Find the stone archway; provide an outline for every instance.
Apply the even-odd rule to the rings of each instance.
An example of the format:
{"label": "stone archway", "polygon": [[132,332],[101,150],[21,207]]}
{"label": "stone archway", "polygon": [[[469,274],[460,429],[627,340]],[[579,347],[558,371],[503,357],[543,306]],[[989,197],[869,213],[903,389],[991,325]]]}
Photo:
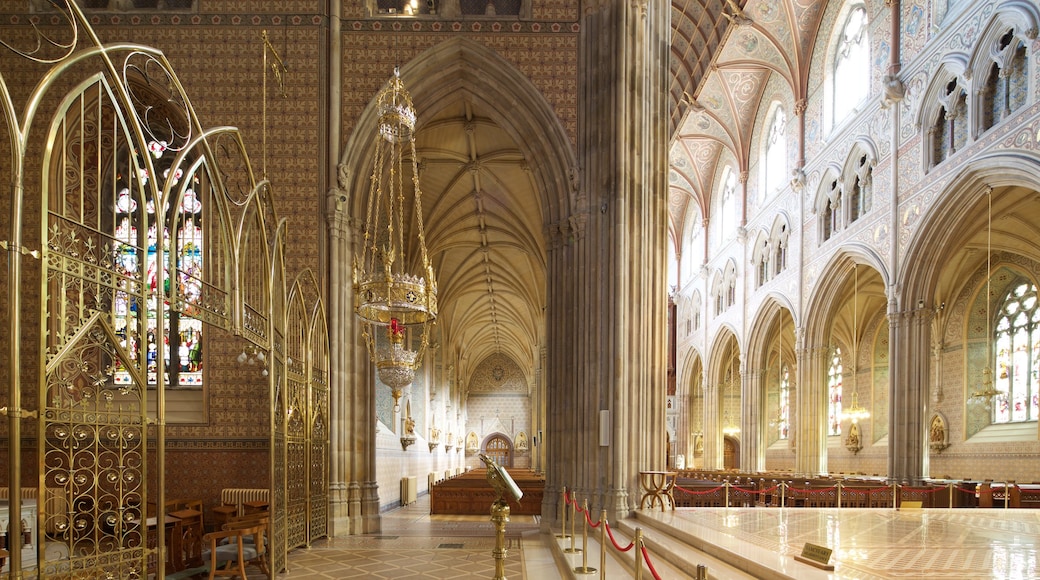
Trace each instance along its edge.
{"label": "stone archway", "polygon": [[513,468],[514,449],[509,437],[501,433],[494,433],[485,440],[482,451],[497,464],[504,467],[509,468]]}

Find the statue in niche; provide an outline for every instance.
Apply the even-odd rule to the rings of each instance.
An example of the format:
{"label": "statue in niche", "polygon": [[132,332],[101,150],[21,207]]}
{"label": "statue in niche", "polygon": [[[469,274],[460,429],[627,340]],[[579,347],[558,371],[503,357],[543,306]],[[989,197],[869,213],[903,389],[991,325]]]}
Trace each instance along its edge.
{"label": "statue in niche", "polygon": [[845,440],[845,444],[846,448],[854,453],[858,453],[862,448],[861,438],[858,424],[852,423],[849,428],[849,433]]}
{"label": "statue in niche", "polygon": [[528,450],[528,441],[525,432],[522,431],[517,434],[515,441],[515,446],[518,451],[524,451]]}
{"label": "statue in niche", "polygon": [[467,450],[474,451],[478,449],[479,445],[476,433],[474,431],[470,431],[466,438],[466,446]]}
{"label": "statue in niche", "polygon": [[945,421],[941,415],[937,414],[932,417],[929,430],[929,447],[934,453],[939,453],[949,446],[948,439],[948,434]]}
{"label": "statue in niche", "polygon": [[406,403],[406,413],[403,421],[404,427],[404,436],[415,438],[415,422],[411,415],[410,399]]}
{"label": "statue in niche", "polygon": [[694,451],[695,455],[701,455],[704,453],[703,436],[700,434],[696,434],[694,437]]}
{"label": "statue in niche", "polygon": [[402,421],[402,430],[403,432],[400,438],[402,450],[407,450],[408,447],[416,441],[415,428],[416,423],[415,422],[411,415],[410,399],[405,404],[405,416]]}

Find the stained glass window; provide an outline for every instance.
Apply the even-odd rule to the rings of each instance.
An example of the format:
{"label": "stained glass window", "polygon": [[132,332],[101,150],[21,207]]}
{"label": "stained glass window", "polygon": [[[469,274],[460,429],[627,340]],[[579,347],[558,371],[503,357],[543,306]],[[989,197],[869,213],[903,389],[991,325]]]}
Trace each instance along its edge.
{"label": "stained glass window", "polygon": [[[138,211],[136,197],[131,193],[153,178],[143,169],[136,175],[118,175],[117,180],[118,193],[114,210],[115,234],[118,249],[115,253],[116,270],[128,277],[135,277],[139,267],[139,259],[144,259],[145,283],[150,287],[151,295],[146,310],[148,316],[143,344],[138,344],[139,338],[133,328],[140,305],[123,293],[117,293],[114,308],[114,327],[131,356],[145,355],[147,363],[147,378],[149,386],[158,385],[158,352],[164,352],[165,380],[167,387],[201,387],[203,372],[202,335],[202,321],[171,310],[169,302],[171,277],[167,269],[171,250],[177,253],[177,288],[189,307],[201,301],[204,238],[203,229],[203,205],[193,187],[187,188],[175,216],[169,208],[156,208],[151,200],[144,212]],[[179,168],[171,172],[169,165],[173,155],[163,141],[151,141],[147,151],[153,158],[154,167],[162,173],[159,179],[175,187],[184,176]],[[114,384],[132,384],[132,377],[118,362],[113,375]],[[137,253],[138,232],[142,227],[146,232],[146,249],[142,256]],[[172,241],[168,224],[176,224],[176,239]],[[161,336],[157,316],[162,316],[164,330]],[[128,161],[122,166],[133,167]]]}
{"label": "stained glass window", "polygon": [[840,348],[836,348],[833,353],[828,373],[828,436],[841,436],[842,391],[843,381],[842,377],[843,371],[842,357]]}
{"label": "stained glass window", "polygon": [[1040,416],[1040,391],[1037,387],[1040,373],[1040,312],[1037,302],[1037,287],[1029,281],[1022,279],[1012,284],[998,313],[995,326],[996,367],[994,387],[1003,394],[994,397],[993,414],[993,423],[1006,423],[1034,421]]}

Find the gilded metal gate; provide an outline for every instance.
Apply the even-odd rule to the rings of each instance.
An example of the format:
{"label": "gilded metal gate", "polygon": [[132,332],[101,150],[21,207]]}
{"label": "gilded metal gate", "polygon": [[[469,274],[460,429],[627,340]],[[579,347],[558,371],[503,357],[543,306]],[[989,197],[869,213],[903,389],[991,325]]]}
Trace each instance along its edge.
{"label": "gilded metal gate", "polygon": [[[271,475],[273,525],[271,543],[272,574],[284,569],[290,541],[285,534],[307,524],[288,515],[286,449],[298,429],[308,434],[302,444],[303,462],[292,470],[306,490],[321,487],[321,498],[304,494],[304,507],[327,504],[327,473],[317,482],[314,464],[327,464],[328,340],[320,300],[313,291],[290,323],[287,319],[283,224],[275,218],[268,183],[256,181],[236,129],[203,129],[166,58],[158,50],[134,44],[101,44],[74,2],[62,7],[63,25],[42,30],[28,24],[1,45],[16,55],[13,68],[0,68],[0,174],[13,186],[0,202],[10,219],[0,220],[10,261],[2,291],[4,324],[8,331],[0,402],[9,421],[0,432],[8,441],[10,504],[17,511],[23,503],[19,492],[26,481],[35,481],[38,517],[26,527],[40,536],[35,563],[10,560],[13,577],[135,579],[166,571],[166,538],[148,505],[164,506],[165,395],[168,389],[188,388],[202,377],[207,330],[217,328],[242,336],[270,358]],[[307,338],[299,359],[287,357],[287,325]],[[306,412],[300,423],[287,417],[301,401]],[[20,532],[19,518],[12,518],[12,532]],[[287,376],[297,383],[286,389]]]}

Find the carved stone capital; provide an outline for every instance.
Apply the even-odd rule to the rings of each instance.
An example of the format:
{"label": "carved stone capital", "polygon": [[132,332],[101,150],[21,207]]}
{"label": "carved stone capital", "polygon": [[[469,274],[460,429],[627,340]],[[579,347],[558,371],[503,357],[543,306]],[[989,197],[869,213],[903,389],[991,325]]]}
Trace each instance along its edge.
{"label": "carved stone capital", "polygon": [[897,76],[891,75],[885,75],[883,79],[883,86],[884,90],[883,97],[883,102],[888,106],[902,101],[906,94],[906,86]]}

